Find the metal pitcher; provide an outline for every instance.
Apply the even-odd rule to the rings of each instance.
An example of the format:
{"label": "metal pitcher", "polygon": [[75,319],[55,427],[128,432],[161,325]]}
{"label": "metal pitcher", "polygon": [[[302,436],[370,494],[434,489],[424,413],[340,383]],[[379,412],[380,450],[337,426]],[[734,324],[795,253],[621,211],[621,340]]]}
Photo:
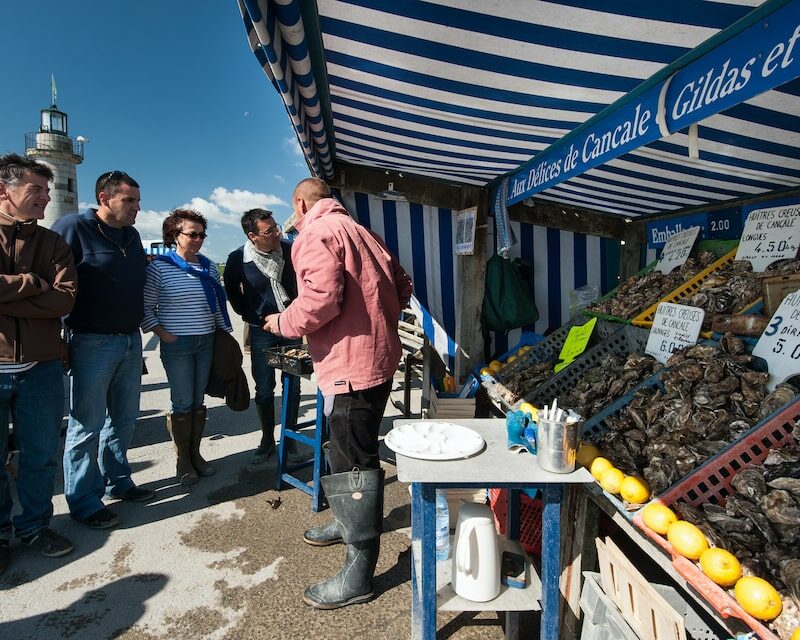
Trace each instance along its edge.
{"label": "metal pitcher", "polygon": [[537,424],[537,460],[540,467],[545,470],[554,473],[570,473],[575,470],[577,449],[579,444],[582,422],[560,422],[540,418]]}

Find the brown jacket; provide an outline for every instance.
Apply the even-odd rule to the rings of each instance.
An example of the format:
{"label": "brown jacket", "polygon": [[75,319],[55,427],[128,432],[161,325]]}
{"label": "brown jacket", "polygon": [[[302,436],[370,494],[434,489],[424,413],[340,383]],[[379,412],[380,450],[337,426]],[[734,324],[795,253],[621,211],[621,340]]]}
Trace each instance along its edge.
{"label": "brown jacket", "polygon": [[[18,222],[0,212],[0,362],[27,362],[60,359],[66,354],[61,334],[60,318],[71,311],[76,297],[77,274],[71,249],[59,234],[38,225],[36,221]],[[51,288],[42,291],[44,281]]]}

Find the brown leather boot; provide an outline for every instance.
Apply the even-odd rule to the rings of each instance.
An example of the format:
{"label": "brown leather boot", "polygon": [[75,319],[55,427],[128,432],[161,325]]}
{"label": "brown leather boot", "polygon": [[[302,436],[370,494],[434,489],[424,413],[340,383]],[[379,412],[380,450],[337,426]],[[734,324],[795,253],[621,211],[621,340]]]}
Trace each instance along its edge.
{"label": "brown leather boot", "polygon": [[190,448],[191,462],[199,475],[204,477],[213,476],[216,472],[214,467],[205,460],[201,455],[199,449],[206,421],[207,410],[205,406],[193,408],[192,415],[191,446]]}
{"label": "brown leather boot", "polygon": [[177,456],[176,477],[183,485],[192,485],[198,482],[198,476],[192,463],[190,452],[192,432],[192,413],[181,413],[179,414],[167,414],[166,419],[167,429],[172,439]]}

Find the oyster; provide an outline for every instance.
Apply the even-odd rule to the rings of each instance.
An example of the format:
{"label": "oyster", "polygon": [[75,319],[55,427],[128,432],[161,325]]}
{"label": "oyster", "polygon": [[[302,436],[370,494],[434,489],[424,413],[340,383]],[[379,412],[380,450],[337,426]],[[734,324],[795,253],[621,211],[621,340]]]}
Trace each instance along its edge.
{"label": "oyster", "polygon": [[800,526],[800,506],[787,491],[776,489],[768,493],[760,500],[760,505],[764,513],[771,522],[786,525]]}

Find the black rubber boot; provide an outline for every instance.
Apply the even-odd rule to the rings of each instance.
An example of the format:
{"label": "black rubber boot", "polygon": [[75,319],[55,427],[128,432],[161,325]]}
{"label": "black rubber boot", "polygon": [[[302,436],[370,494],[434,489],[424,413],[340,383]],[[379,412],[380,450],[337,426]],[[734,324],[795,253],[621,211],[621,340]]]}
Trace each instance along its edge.
{"label": "black rubber boot", "polygon": [[372,581],[379,553],[383,516],[383,490],[384,471],[380,469],[354,470],[349,472],[323,476],[321,482],[343,540],[347,544],[344,566],[337,575],[309,587],[304,591],[303,600],[310,606],[321,609],[334,609],[374,599]]}
{"label": "black rubber boot", "polygon": [[330,522],[325,525],[306,530],[303,535],[303,540],[308,544],[312,546],[322,547],[340,543],[343,543],[341,532],[336,518],[333,518]]}
{"label": "black rubber boot", "polygon": [[173,441],[177,457],[176,470],[176,476],[182,485],[192,485],[198,482],[198,476],[191,461],[191,442],[193,422],[192,412],[167,414],[167,429]]}
{"label": "black rubber boot", "polygon": [[251,464],[261,464],[267,461],[270,456],[275,452],[276,446],[274,438],[275,418],[274,399],[267,404],[257,404],[256,408],[261,431],[261,440],[259,445],[251,459]]}
{"label": "black rubber boot", "polygon": [[199,449],[206,422],[207,414],[207,410],[205,406],[201,405],[200,407],[194,407],[192,414],[192,421],[191,444],[190,450],[191,458],[191,462],[198,474],[205,477],[213,476],[216,472],[214,467],[205,460],[200,453]]}

